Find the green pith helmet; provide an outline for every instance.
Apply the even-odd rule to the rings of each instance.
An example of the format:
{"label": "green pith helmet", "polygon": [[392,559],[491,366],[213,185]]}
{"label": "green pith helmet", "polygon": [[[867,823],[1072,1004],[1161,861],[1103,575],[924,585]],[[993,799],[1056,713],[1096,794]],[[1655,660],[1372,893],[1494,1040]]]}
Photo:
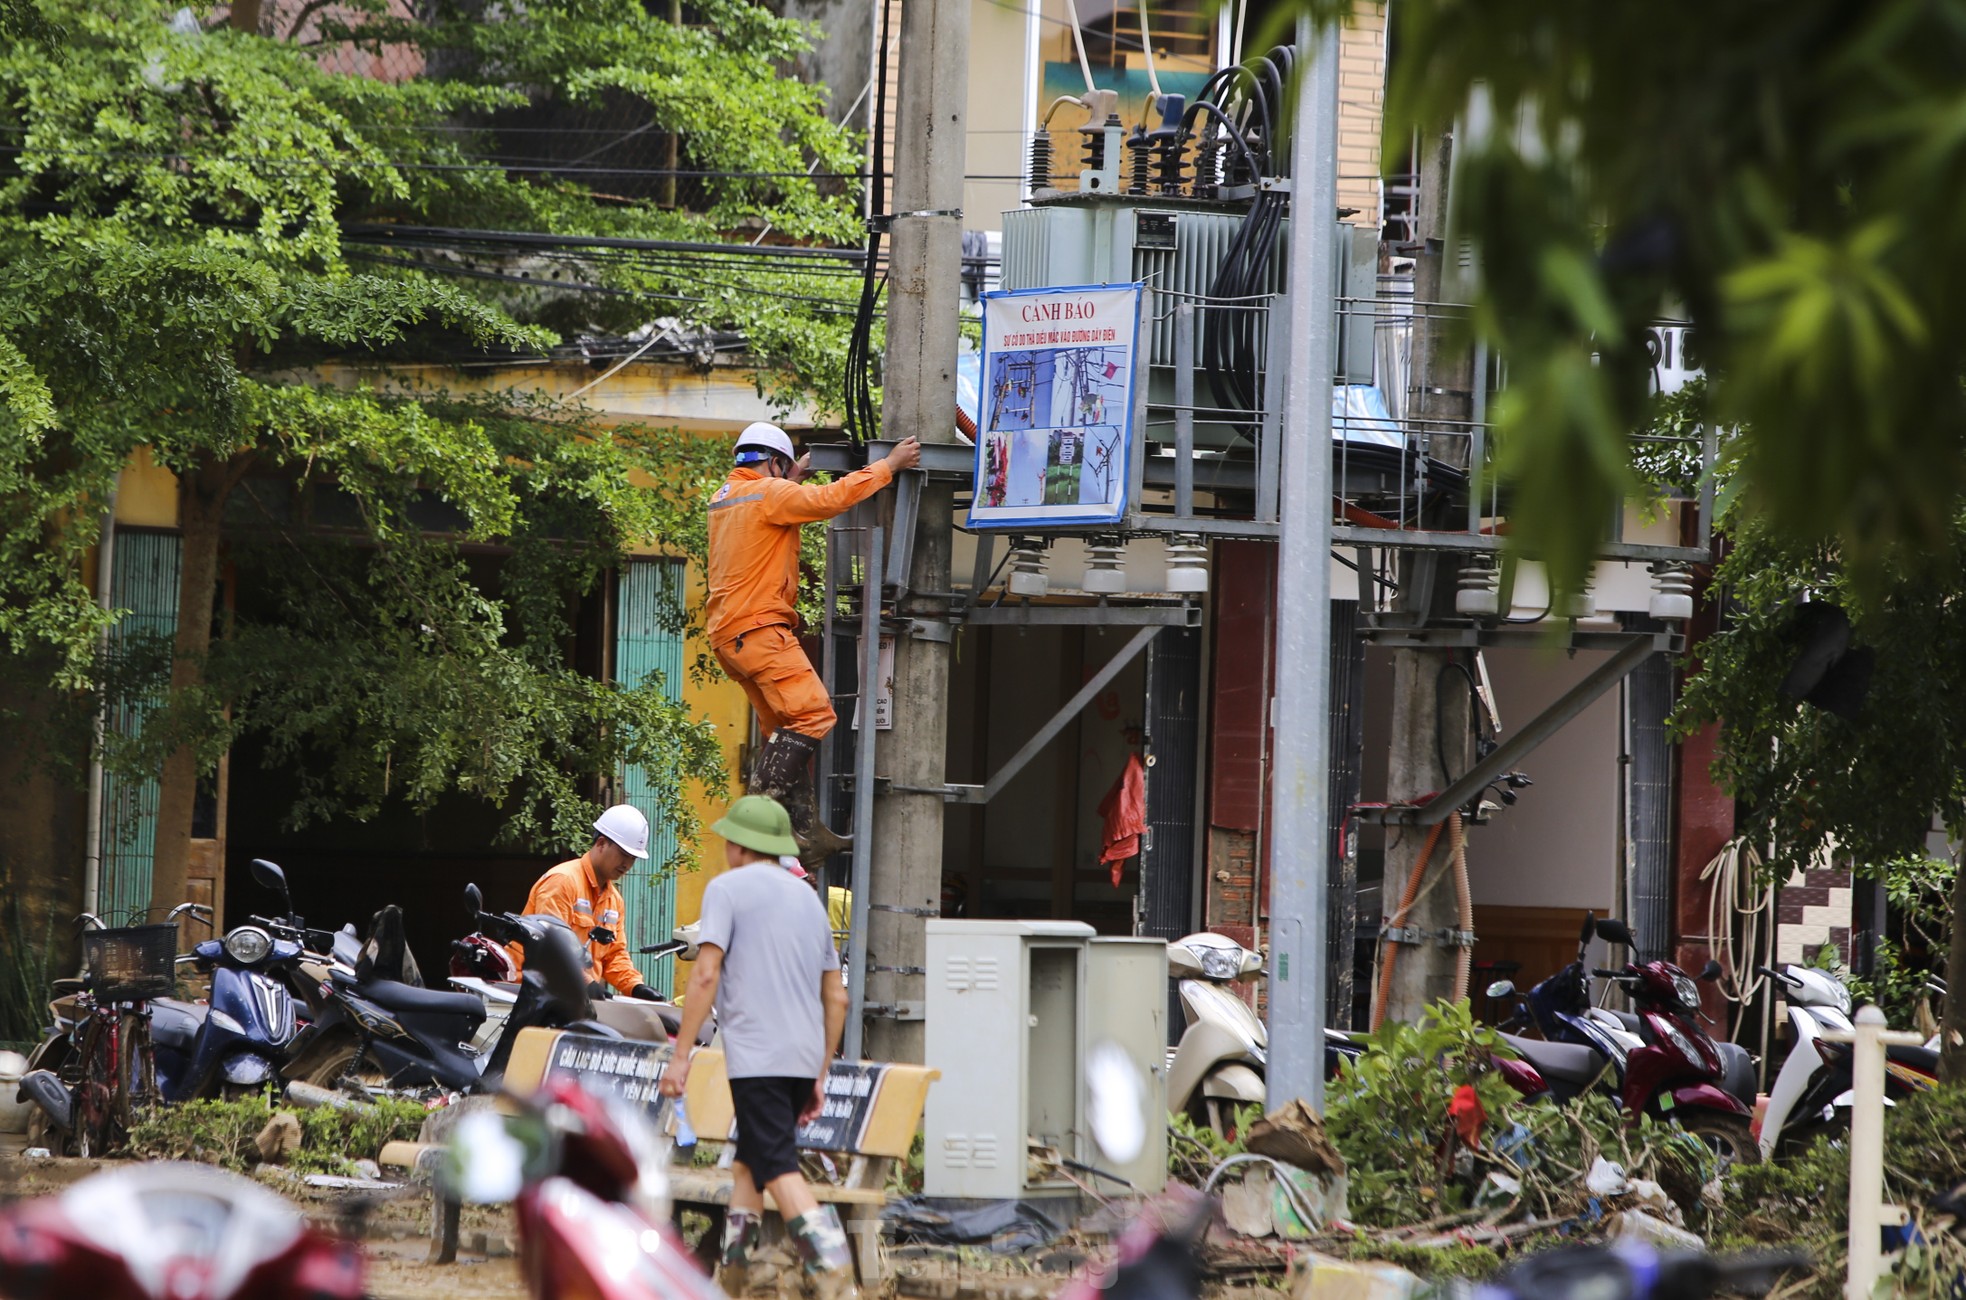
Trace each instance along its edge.
{"label": "green pith helmet", "polygon": [[794,837],[788,812],[775,800],[765,795],[748,795],[738,799],[730,805],[725,814],[711,829],[726,840],[757,852],[774,857],[799,854],[800,849]]}

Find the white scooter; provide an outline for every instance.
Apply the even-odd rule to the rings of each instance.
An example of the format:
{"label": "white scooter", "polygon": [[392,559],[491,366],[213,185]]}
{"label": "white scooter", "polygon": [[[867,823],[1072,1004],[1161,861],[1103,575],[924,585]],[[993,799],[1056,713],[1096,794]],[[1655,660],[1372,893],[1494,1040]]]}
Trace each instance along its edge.
{"label": "white scooter", "polygon": [[[1825,1033],[1853,1033],[1850,994],[1833,974],[1817,968],[1788,964],[1779,969],[1760,967],[1756,970],[1775,982],[1787,1004],[1791,1042],[1789,1054],[1772,1087],[1757,1141],[1764,1161],[1771,1159],[1778,1145],[1827,1129],[1847,1128],[1853,1098],[1850,1044],[1826,1042]],[[1886,1071],[1886,1105],[1935,1086],[1939,1053],[1929,1047],[1889,1047]]]}
{"label": "white scooter", "polygon": [[1177,1046],[1169,1051],[1167,1100],[1170,1110],[1226,1135],[1234,1126],[1234,1114],[1241,1106],[1265,1102],[1266,1028],[1251,1006],[1229,987],[1263,977],[1262,957],[1222,935],[1202,931],[1168,943],[1170,974],[1177,979],[1186,1026]]}

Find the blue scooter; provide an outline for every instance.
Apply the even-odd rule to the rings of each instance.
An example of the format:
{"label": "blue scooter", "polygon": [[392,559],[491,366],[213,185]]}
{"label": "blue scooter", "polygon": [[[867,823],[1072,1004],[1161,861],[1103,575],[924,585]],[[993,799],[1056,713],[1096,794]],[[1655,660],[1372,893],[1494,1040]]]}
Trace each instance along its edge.
{"label": "blue scooter", "polygon": [[[149,1004],[159,1093],[170,1102],[255,1090],[280,1080],[280,1068],[298,1031],[296,1000],[291,990],[292,968],[305,952],[300,941],[274,934],[274,926],[254,916],[252,922],[196,945],[191,956],[200,969],[211,972],[209,1004],[157,998]],[[282,873],[273,864],[255,859],[251,866],[256,882],[280,893],[289,918],[293,910]]]}

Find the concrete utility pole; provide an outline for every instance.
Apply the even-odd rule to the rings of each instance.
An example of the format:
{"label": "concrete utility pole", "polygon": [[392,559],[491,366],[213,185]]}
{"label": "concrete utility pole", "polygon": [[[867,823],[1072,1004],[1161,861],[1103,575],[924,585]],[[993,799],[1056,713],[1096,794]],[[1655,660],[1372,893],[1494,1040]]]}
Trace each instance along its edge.
{"label": "concrete utility pole", "polygon": [[1321,1113],[1323,1091],[1329,829],[1329,755],[1331,383],[1335,370],[1335,256],[1339,29],[1299,20],[1296,47],[1307,56],[1295,107],[1287,312],[1290,366],[1282,415],[1281,518],[1277,602],[1270,892],[1269,1058],[1266,1075],[1267,1100],[1272,1109],[1301,1097]]}
{"label": "concrete utility pole", "polygon": [[[907,0],[901,6],[899,70],[883,420],[886,438],[919,437],[925,442],[954,442],[966,119],[969,0]],[[895,727],[877,738],[876,771],[890,783],[874,805],[867,971],[852,974],[865,981],[871,1016],[864,1043],[871,1058],[919,1063],[925,1051],[920,1011],[925,989],[925,922],[940,904],[950,641],[901,632],[896,641],[893,694]],[[947,637],[953,490],[930,479],[922,494],[911,566],[898,612]]]}
{"label": "concrete utility pole", "polygon": [[[1449,435],[1434,441],[1432,454],[1451,463],[1465,462],[1474,378],[1469,350],[1453,340],[1455,324],[1442,311],[1447,198],[1453,136],[1445,134],[1424,138],[1420,163],[1417,235],[1423,246],[1416,264],[1413,387],[1409,400],[1410,422],[1418,431]],[[1394,651],[1393,714],[1387,785],[1388,802],[1408,803],[1445,788],[1470,765],[1470,693],[1465,679],[1450,669],[1451,651],[1403,649]],[[1395,968],[1386,1010],[1387,1019],[1414,1020],[1431,1001],[1449,996],[1458,952],[1432,937],[1459,926],[1458,904],[1452,877],[1451,827],[1443,825],[1414,905],[1400,925],[1430,934],[1423,943],[1393,945]],[[1419,621],[1452,613],[1457,570],[1451,556],[1415,550],[1403,556],[1395,608]],[[1391,826],[1386,829],[1384,907],[1388,917],[1395,913],[1431,828]]]}

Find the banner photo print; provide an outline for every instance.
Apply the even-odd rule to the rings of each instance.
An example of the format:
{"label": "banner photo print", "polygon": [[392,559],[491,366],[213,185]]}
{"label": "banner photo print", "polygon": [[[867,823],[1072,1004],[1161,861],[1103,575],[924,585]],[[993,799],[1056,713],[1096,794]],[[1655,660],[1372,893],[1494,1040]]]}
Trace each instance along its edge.
{"label": "banner photo print", "polygon": [[987,293],[983,297],[983,342],[975,485],[968,525],[973,528],[1029,529],[1118,524],[1125,516],[1129,484],[1142,285],[1069,287]]}

